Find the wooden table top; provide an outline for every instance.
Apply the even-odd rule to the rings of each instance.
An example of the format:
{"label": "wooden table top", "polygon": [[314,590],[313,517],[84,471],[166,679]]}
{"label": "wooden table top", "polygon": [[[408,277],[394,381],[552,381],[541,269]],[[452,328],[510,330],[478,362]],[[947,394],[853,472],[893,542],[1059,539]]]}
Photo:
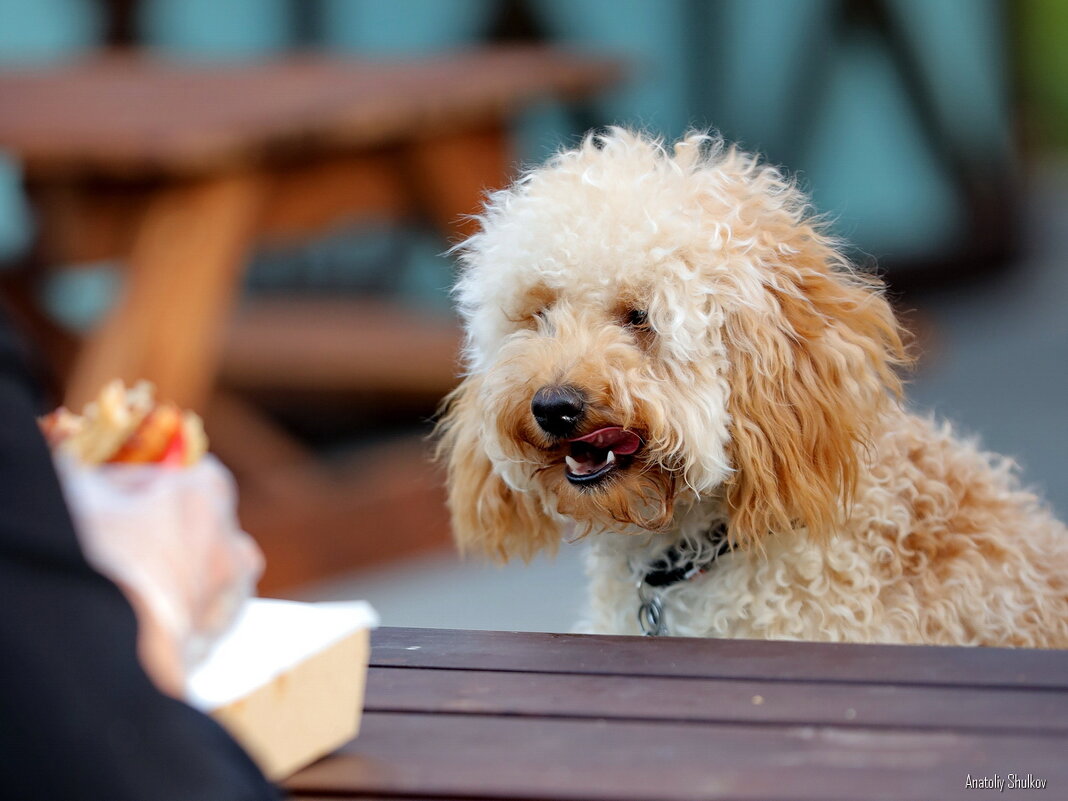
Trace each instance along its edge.
{"label": "wooden table top", "polygon": [[375,61],[311,54],[240,65],[216,65],[181,61],[142,53],[104,54],[56,66],[0,70],[0,148],[16,154],[29,174],[103,173],[110,176],[201,171],[281,155],[293,155],[312,148],[355,148],[449,131],[459,126],[499,119],[523,105],[549,96],[567,99],[583,96],[616,81],[622,72],[618,61],[541,47],[503,47],[469,51],[417,61]]}
{"label": "wooden table top", "polygon": [[[985,797],[965,782],[998,776],[1006,783],[998,798],[1068,798],[1068,652],[566,635],[385,628],[374,634],[362,733],[347,747],[292,777],[285,786],[297,799],[600,799],[604,801],[671,799],[940,799]],[[1009,775],[1048,782],[1045,790],[1011,788]]]}

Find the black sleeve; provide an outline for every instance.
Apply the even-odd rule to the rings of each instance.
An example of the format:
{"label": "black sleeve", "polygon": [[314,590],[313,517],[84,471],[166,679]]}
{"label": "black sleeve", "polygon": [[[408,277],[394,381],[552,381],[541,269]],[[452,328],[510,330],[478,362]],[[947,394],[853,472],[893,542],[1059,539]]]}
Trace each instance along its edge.
{"label": "black sleeve", "polygon": [[234,741],[210,718],[156,690],[140,666],[136,654],[136,619],[124,597],[114,585],[91,569],[81,554],[43,438],[36,428],[31,388],[11,333],[0,318],[0,643],[0,797],[29,801],[33,799],[124,801],[246,801],[277,799],[278,794]]}

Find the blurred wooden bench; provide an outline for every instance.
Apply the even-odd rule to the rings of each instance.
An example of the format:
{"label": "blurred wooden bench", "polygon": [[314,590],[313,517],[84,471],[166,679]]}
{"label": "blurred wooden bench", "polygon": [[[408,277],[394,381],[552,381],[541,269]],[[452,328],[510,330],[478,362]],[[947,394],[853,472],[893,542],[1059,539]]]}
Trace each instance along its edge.
{"label": "blurred wooden bench", "polygon": [[[497,48],[415,62],[377,62],[309,55],[235,67],[189,64],[136,52],[108,53],[64,65],[0,72],[0,147],[18,158],[37,222],[37,244],[23,271],[5,277],[6,291],[63,378],[67,403],[78,408],[112,377],[153,379],[162,396],[208,413],[208,429],[220,454],[241,476],[246,524],[270,551],[291,551],[290,541],[301,512],[275,509],[279,494],[258,492],[256,486],[279,486],[264,470],[303,462],[299,447],[235,396],[215,397],[221,367],[237,386],[279,382],[312,388],[363,387],[378,391],[440,395],[452,385],[457,334],[452,321],[414,320],[411,312],[389,306],[274,304],[234,311],[244,267],[256,244],[302,240],[356,218],[422,217],[454,240],[470,229],[462,216],[476,210],[484,190],[505,184],[511,167],[506,126],[517,111],[539,99],[579,99],[615,81],[621,69],[614,61],[539,48]],[[50,322],[35,304],[35,284],[50,266],[119,258],[127,265],[122,295],[106,318],[81,344]],[[282,481],[317,498],[322,514],[306,512],[302,548],[343,536],[339,530],[318,530],[354,512],[351,485],[339,490],[322,473],[303,469]],[[276,556],[266,584],[280,587],[318,575],[318,568],[283,570]],[[424,493],[437,483],[409,459],[403,483]],[[346,514],[325,511],[342,492]],[[344,536],[359,536],[360,521],[349,519]],[[444,538],[443,520],[427,536]]]}

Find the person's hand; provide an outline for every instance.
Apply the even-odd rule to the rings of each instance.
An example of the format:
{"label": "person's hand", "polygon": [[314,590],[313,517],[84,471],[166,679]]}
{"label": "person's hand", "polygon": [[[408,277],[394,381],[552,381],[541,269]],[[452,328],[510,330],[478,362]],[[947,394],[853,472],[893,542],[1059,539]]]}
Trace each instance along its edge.
{"label": "person's hand", "polygon": [[228,627],[243,602],[251,595],[263,566],[262,555],[253,541],[240,528],[236,518],[236,491],[229,471],[209,455],[191,467],[179,468],[145,465],[85,467],[63,458],[57,464],[85,556],[93,567],[116,583],[125,593],[137,615],[139,627],[138,652],[145,670],[161,689],[177,697],[183,696],[187,672],[206,652],[212,641]]}

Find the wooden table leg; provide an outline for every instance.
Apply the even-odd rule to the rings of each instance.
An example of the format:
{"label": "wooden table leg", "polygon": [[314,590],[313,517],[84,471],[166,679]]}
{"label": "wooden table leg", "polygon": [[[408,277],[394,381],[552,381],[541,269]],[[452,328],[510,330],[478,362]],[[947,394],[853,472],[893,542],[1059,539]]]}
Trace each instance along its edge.
{"label": "wooden table leg", "polygon": [[413,142],[406,153],[407,178],[414,195],[433,223],[453,242],[474,233],[477,224],[467,216],[480,212],[486,192],[504,187],[511,177],[512,159],[509,134],[505,127],[496,125],[485,129],[461,131],[453,134],[442,135]]}
{"label": "wooden table leg", "polygon": [[129,383],[143,377],[156,383],[159,397],[202,411],[212,389],[224,325],[250,249],[263,190],[263,178],[252,174],[235,174],[170,185],[160,190],[148,206],[133,241],[124,290],[114,310],[88,339],[73,369],[67,391],[67,405],[78,410],[108,381],[120,377]]}

